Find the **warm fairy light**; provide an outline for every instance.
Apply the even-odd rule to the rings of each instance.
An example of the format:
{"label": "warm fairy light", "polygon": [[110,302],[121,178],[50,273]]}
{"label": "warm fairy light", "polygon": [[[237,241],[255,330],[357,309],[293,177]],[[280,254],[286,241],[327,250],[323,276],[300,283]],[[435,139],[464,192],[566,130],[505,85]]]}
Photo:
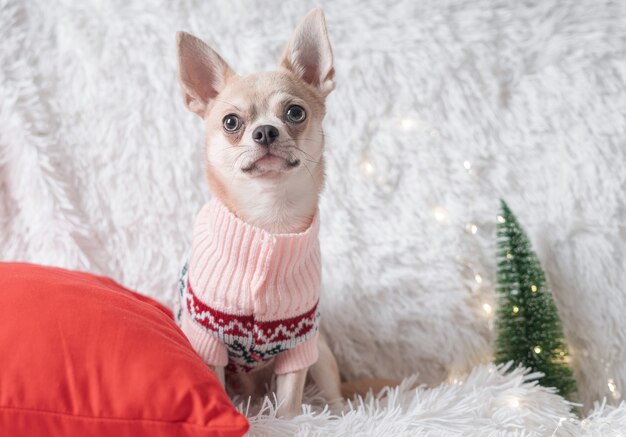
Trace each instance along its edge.
{"label": "warm fairy light", "polygon": [[517,306],[513,306],[513,310],[512,308],[514,314],[520,313],[519,312],[519,307]]}
{"label": "warm fairy light", "polygon": [[480,274],[475,274],[475,281],[479,284],[483,283],[482,282],[482,278]]}
{"label": "warm fairy light", "polygon": [[475,224],[471,224],[471,223],[467,225],[466,228],[469,233],[473,234],[473,235],[477,233],[478,229],[478,228]]}
{"label": "warm fairy light", "polygon": [[442,222],[446,220],[447,218],[447,211],[440,207],[436,207],[435,209],[434,207],[433,213],[435,218],[438,222]]}
{"label": "warm fairy light", "polygon": [[448,376],[447,382],[448,384],[459,385],[463,385],[464,381],[463,376],[459,375],[461,374],[452,373]]}
{"label": "warm fairy light", "polygon": [[506,219],[502,216],[498,215],[497,218],[498,222],[501,223],[505,223],[506,221]]}
{"label": "warm fairy light", "polygon": [[510,398],[508,402],[509,406],[515,408],[519,408],[520,406],[520,402],[518,398]]}
{"label": "warm fairy light", "polygon": [[540,354],[542,350],[540,346],[535,346],[533,349],[533,350],[536,354]]}
{"label": "warm fairy light", "polygon": [[565,352],[564,351],[560,351],[562,352],[559,352],[559,354],[561,357],[565,356]]}
{"label": "warm fairy light", "polygon": [[607,384],[613,398],[617,400],[617,399],[621,398],[621,394],[617,389],[617,387],[613,378],[609,378]]}
{"label": "warm fairy light", "polygon": [[514,256],[510,253],[507,253],[506,255],[506,259],[511,260],[513,257]]}
{"label": "warm fairy light", "polygon": [[492,308],[490,304],[486,303],[484,303],[483,306],[483,310],[484,310],[487,315],[488,313],[488,315],[492,313]]}
{"label": "warm fairy light", "polygon": [[609,378],[607,383],[609,390],[613,393],[616,389],[616,385],[613,379],[614,378]]}
{"label": "warm fairy light", "polygon": [[374,172],[374,167],[372,163],[368,160],[364,160],[361,165],[362,171],[367,175],[372,175]]}
{"label": "warm fairy light", "polygon": [[534,294],[535,291],[536,293],[538,289],[536,285],[532,284],[534,285],[531,285],[531,290]]}
{"label": "warm fairy light", "polygon": [[414,120],[410,118],[403,118],[400,123],[401,127],[403,130],[408,131],[412,130],[415,126],[415,124],[416,124]]}
{"label": "warm fairy light", "polygon": [[470,170],[471,168],[471,163],[467,160],[465,160],[463,164],[463,165],[466,170]]}

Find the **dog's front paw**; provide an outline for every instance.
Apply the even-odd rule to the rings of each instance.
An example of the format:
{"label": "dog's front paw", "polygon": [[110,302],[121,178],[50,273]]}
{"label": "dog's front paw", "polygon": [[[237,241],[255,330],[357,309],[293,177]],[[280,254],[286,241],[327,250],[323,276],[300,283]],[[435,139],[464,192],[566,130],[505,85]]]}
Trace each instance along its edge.
{"label": "dog's front paw", "polygon": [[332,415],[337,416],[342,416],[343,414],[348,413],[351,409],[350,405],[343,399],[339,399],[328,403],[328,409]]}

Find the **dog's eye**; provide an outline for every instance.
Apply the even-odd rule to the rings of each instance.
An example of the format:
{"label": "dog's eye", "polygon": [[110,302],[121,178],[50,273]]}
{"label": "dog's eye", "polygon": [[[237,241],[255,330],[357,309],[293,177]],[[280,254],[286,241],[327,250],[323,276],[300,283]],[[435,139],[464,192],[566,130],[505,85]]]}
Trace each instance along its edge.
{"label": "dog's eye", "polygon": [[241,122],[239,118],[237,116],[233,114],[229,114],[224,117],[223,122],[223,126],[226,132],[234,132],[238,130],[241,126]]}
{"label": "dog's eye", "polygon": [[296,105],[292,105],[287,108],[286,115],[286,119],[291,123],[300,123],[304,121],[306,117],[306,113],[303,107]]}

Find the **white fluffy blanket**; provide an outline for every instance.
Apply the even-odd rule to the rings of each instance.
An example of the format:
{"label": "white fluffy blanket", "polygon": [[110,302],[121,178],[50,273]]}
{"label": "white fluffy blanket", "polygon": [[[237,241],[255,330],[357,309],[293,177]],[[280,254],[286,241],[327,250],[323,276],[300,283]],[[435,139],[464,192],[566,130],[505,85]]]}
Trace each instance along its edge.
{"label": "white fluffy blanket", "polygon": [[[251,425],[250,435],[277,436],[313,436],[317,435],[340,436],[448,436],[471,437],[500,436],[591,436],[603,437],[622,436],[626,425],[626,407],[615,408],[599,402],[587,418],[581,420],[571,412],[572,405],[559,396],[529,380],[536,376],[518,368],[506,374],[507,366],[482,365],[476,368],[466,377],[452,379],[449,383],[430,389],[422,387],[413,388],[417,378],[408,378],[397,388],[384,390],[376,396],[370,394],[364,399],[359,398],[351,403],[351,409],[340,417],[333,417],[328,412],[313,408],[306,408],[303,414],[291,420],[276,418],[274,404],[267,399],[262,405],[251,408],[245,403],[238,407],[248,415]],[[308,393],[307,400],[315,404],[315,393]]]}
{"label": "white fluffy blanket", "polygon": [[[324,268],[323,329],[329,333],[345,377],[405,377],[417,373],[419,382],[434,385],[446,379],[450,371],[463,372],[490,360],[495,276],[495,220],[499,197],[505,198],[527,228],[548,274],[570,344],[584,412],[605,397],[615,406],[626,391],[626,288],[626,9],[620,2],[588,0],[577,1],[451,0],[432,2],[385,0],[370,3],[338,0],[323,4],[336,57],[337,91],[330,97],[327,118],[328,184],[321,206]],[[100,273],[168,302],[181,257],[189,244],[191,222],[208,195],[203,178],[200,120],[183,108],[175,73],[174,31],[187,29],[208,41],[242,74],[273,67],[295,23],[318,2],[250,1],[33,1],[0,0],[0,259],[44,263]],[[339,421],[309,414],[291,423],[256,417],[254,427],[312,430],[384,430],[395,422],[417,435],[438,429],[459,430],[471,424],[496,432],[505,421],[544,430],[564,411],[561,400],[535,388],[520,388],[522,397],[543,393],[530,421],[487,399],[502,397],[507,384],[521,385],[521,375],[499,379],[478,373],[474,380],[482,390],[463,401],[468,385],[397,393],[389,405],[369,403]],[[595,413],[609,424],[623,422],[623,412],[605,407]]]}

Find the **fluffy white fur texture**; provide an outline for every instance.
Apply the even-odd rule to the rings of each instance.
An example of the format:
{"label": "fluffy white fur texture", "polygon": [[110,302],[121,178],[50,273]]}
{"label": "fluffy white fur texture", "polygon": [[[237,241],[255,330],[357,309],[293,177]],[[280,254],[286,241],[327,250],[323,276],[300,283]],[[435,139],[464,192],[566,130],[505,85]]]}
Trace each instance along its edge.
{"label": "fluffy white fur texture", "polygon": [[[365,399],[359,397],[350,403],[350,408],[341,417],[333,416],[326,410],[320,411],[308,406],[304,408],[303,414],[291,420],[277,419],[275,404],[268,399],[258,405],[240,404],[239,409],[248,415],[251,425],[250,435],[285,436],[310,436],[321,435],[344,436],[449,436],[470,437],[501,436],[616,436],[622,436],[626,425],[626,407],[617,409],[598,403],[590,416],[582,420],[571,412],[573,406],[549,389],[544,388],[529,380],[536,376],[521,368],[505,373],[510,367],[490,364],[477,367],[466,377],[458,378],[434,388],[415,387],[416,377],[406,378],[399,387],[384,390],[376,396],[370,393]],[[304,400],[315,406],[317,399],[313,391],[307,391]]]}
{"label": "fluffy white fur texture", "polygon": [[[368,3],[340,0],[323,2],[336,61],[337,87],[328,102],[327,132],[328,184],[321,204],[324,269],[322,323],[346,377],[404,377],[418,372],[420,383],[437,384],[452,371],[465,371],[490,359],[491,321],[484,304],[495,308],[495,220],[499,197],[505,198],[527,228],[546,269],[574,355],[573,364],[586,411],[605,396],[614,404],[607,381],[612,377],[617,391],[626,394],[626,165],[626,10],[620,2],[588,0],[576,1],[451,0],[432,2],[389,0]],[[108,275],[133,288],[167,302],[189,240],[192,220],[208,195],[203,175],[202,122],[184,108],[175,72],[175,30],[187,30],[207,40],[237,71],[245,73],[274,67],[296,23],[318,2],[87,1],[0,1],[0,258],[58,265]],[[367,417],[406,421],[427,404],[405,391],[393,402],[411,407],[385,414],[374,405],[341,420],[356,423]],[[602,407],[593,414],[590,423],[625,424],[624,408]],[[421,395],[453,405],[455,387]],[[313,426],[342,426],[321,416],[301,418]],[[483,396],[496,395],[502,387],[497,384]],[[477,225],[476,235],[465,231],[468,224]],[[453,413],[441,410],[441,421]]]}

